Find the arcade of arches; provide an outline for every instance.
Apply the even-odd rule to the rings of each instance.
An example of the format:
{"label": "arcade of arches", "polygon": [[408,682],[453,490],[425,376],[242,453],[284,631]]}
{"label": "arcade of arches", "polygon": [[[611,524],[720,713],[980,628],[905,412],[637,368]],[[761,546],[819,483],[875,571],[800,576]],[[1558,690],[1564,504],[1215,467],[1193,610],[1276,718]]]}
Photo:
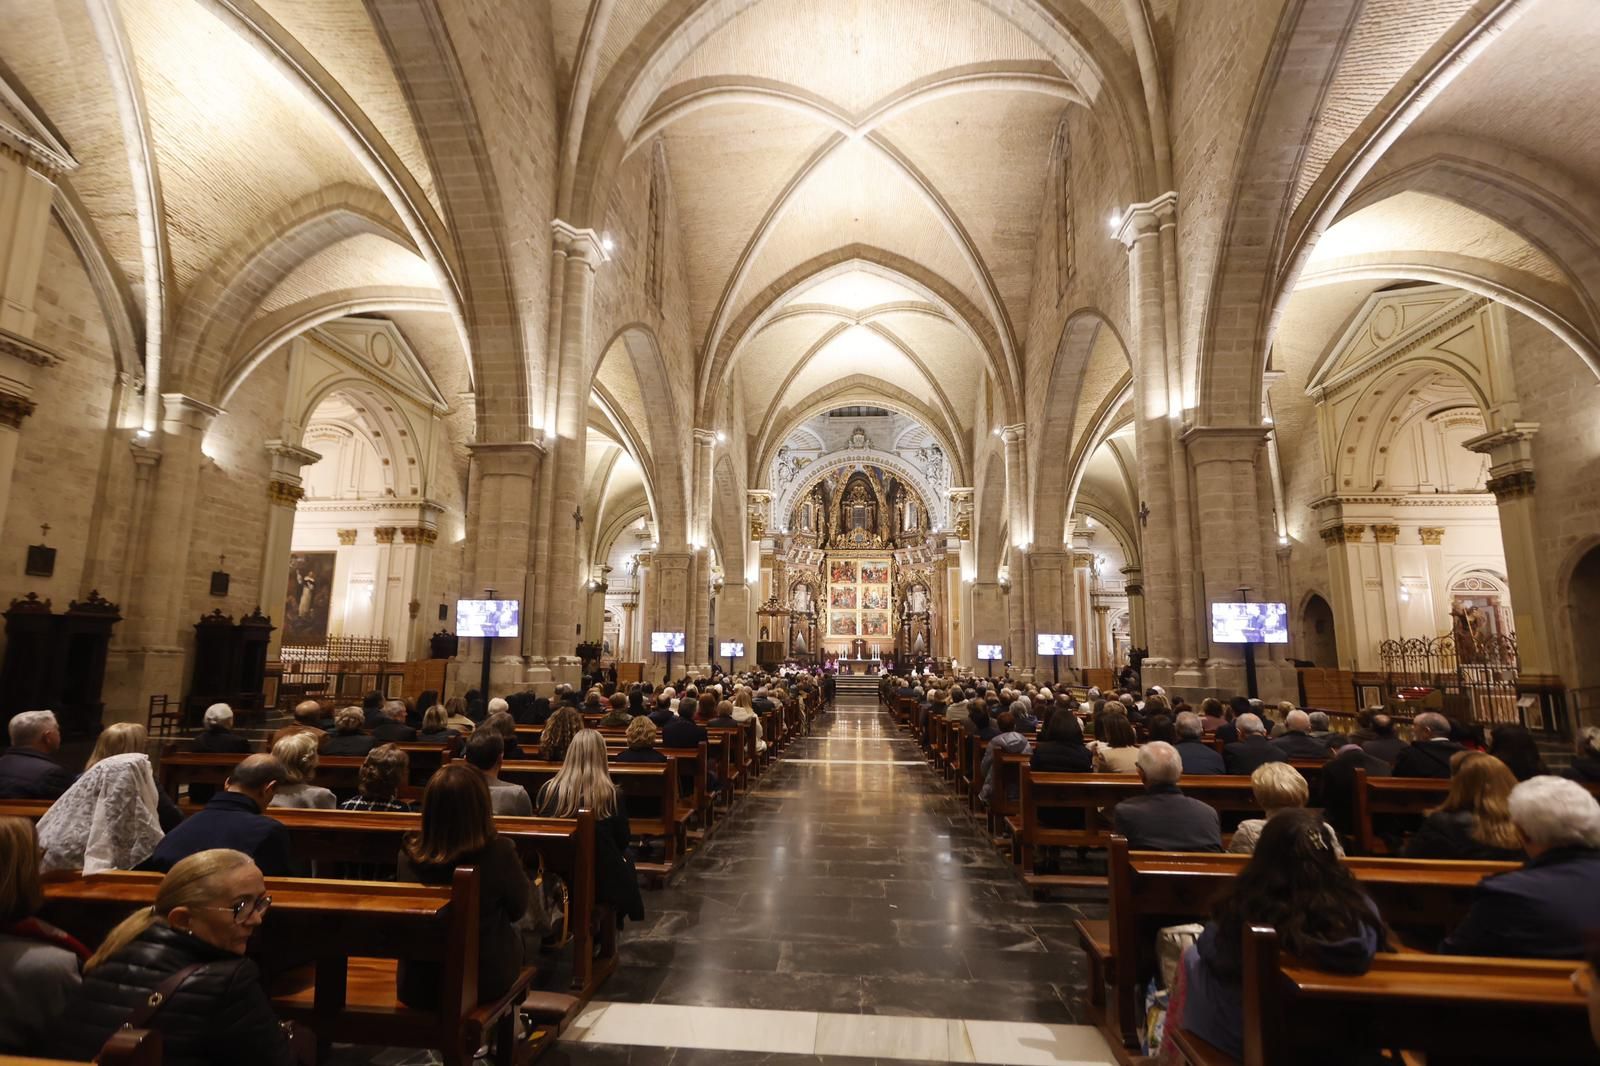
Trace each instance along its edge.
{"label": "arcade of arches", "polygon": [[[419,658],[464,597],[519,599],[522,635],[495,644],[493,674],[503,684],[576,680],[580,642],[652,671],[651,632],[683,631],[691,670],[734,641],[744,658],[921,655],[973,663],[978,644],[998,644],[1018,672],[1042,671],[1035,635],[1073,633],[1075,668],[1114,668],[1141,651],[1145,680],[1192,693],[1240,688],[1241,646],[1211,641],[1210,604],[1246,598],[1287,604],[1290,640],[1257,656],[1263,696],[1295,695],[1295,664],[1375,670],[1383,640],[1451,634],[1514,635],[1522,675],[1591,694],[1600,686],[1591,607],[1600,523],[1600,131],[1573,122],[1600,88],[1587,1],[1258,0],[1244,12],[1185,0],[990,3],[986,0],[564,0],[535,4],[169,0],[4,1],[0,14],[0,497],[7,543],[0,594],[66,603],[97,591],[119,606],[103,694],[107,719],[138,717],[152,694],[184,691],[197,619],[262,609],[291,644],[336,635],[385,638],[394,658]],[[51,573],[27,573],[24,545],[55,549]],[[455,687],[477,676],[478,641],[467,643]]]}

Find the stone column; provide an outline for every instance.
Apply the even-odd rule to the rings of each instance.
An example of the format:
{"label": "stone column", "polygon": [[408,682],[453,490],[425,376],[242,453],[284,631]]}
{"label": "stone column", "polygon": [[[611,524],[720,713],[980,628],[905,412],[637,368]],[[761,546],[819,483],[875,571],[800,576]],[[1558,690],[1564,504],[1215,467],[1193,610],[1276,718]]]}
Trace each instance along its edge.
{"label": "stone column", "polygon": [[407,661],[425,658],[429,634],[419,622],[422,613],[423,599],[430,592],[432,555],[438,536],[437,528],[420,522],[416,525],[401,527],[400,532],[406,550],[405,567],[402,577],[402,588],[409,591],[405,608],[405,619],[401,627],[401,651]]}
{"label": "stone column", "polygon": [[1379,523],[1372,526],[1376,550],[1380,587],[1379,594],[1382,610],[1383,638],[1395,639],[1411,635],[1427,635],[1405,633],[1400,611],[1400,597],[1401,587],[1398,574],[1395,547],[1399,533],[1399,525]]}
{"label": "stone column", "polygon": [[750,588],[746,581],[726,581],[718,599],[718,641],[742,642],[745,646],[746,658],[733,662],[733,669],[738,670],[754,660],[756,649],[749,625],[750,605]]}
{"label": "stone column", "polygon": [[1556,662],[1550,640],[1552,614],[1548,611],[1539,572],[1539,548],[1532,441],[1540,426],[1533,422],[1514,422],[1508,427],[1492,431],[1463,442],[1465,447],[1490,457],[1488,488],[1495,496],[1499,513],[1502,544],[1511,596],[1520,678],[1553,678],[1556,674]]}
{"label": "stone column", "polygon": [[[461,588],[470,598],[483,596],[486,589],[494,589],[497,597],[521,599],[522,636],[518,640],[504,639],[495,641],[495,659],[491,666],[491,684],[497,691],[531,682],[547,691],[551,675],[542,669],[526,671],[523,657],[531,652],[531,627],[537,619],[536,589],[529,557],[539,536],[541,518],[533,510],[546,456],[542,444],[531,442],[469,443],[472,461],[467,512],[467,535],[470,551]],[[458,659],[467,687],[476,687],[480,673],[482,640],[465,640]]]}
{"label": "stone column", "polygon": [[1145,610],[1149,654],[1145,661],[1145,684],[1175,682],[1177,671],[1193,660],[1184,637],[1187,585],[1181,576],[1180,546],[1189,536],[1187,516],[1177,512],[1173,482],[1185,472],[1173,468],[1174,428],[1181,417],[1181,395],[1174,392],[1169,381],[1167,325],[1160,232],[1174,225],[1176,194],[1169,192],[1147,203],[1131,205],[1125,212],[1117,236],[1129,250],[1130,305],[1134,314],[1130,339],[1134,376],[1135,445],[1140,476],[1141,512],[1141,555],[1147,594]]}
{"label": "stone column", "polygon": [[622,603],[623,616],[619,636],[618,657],[620,661],[627,662],[637,661],[635,628],[637,608],[637,592],[629,593],[629,598]]}
{"label": "stone column", "polygon": [[[656,551],[651,579],[657,590],[651,599],[654,612],[653,629],[657,631],[688,631],[688,617],[690,608],[689,589],[694,553],[689,551]],[[647,675],[659,679],[665,668],[665,656],[647,652]],[[674,657],[673,674],[684,673],[685,658],[690,653],[686,642],[686,653]]]}
{"label": "stone column", "polygon": [[654,606],[656,589],[651,570],[655,552],[641,549],[636,555],[637,567],[635,575],[635,583],[637,590],[637,602],[633,650],[633,661],[648,663],[651,657],[650,644],[650,635],[653,629],[659,628]]}
{"label": "stone column", "polygon": [[1419,542],[1424,546],[1424,556],[1429,585],[1430,609],[1434,623],[1432,636],[1450,632],[1452,625],[1450,611],[1452,604],[1446,583],[1442,544],[1442,540],[1446,531],[1444,527],[1418,527]]}
{"label": "stone column", "polygon": [[1143,648],[1147,647],[1147,633],[1146,628],[1142,569],[1137,566],[1128,566],[1120,570],[1125,579],[1125,590],[1129,604],[1130,628],[1130,639],[1134,647]]}
{"label": "stone column", "polygon": [[1114,658],[1114,641],[1111,634],[1110,617],[1110,606],[1096,603],[1093,608],[1095,619],[1094,629],[1097,645],[1097,667],[1115,670]]}
{"label": "stone column", "polygon": [[1037,656],[1033,633],[1029,555],[1032,545],[1029,499],[1029,483],[1026,459],[1026,426],[1018,424],[1004,427],[1002,432],[1008,513],[1008,529],[1011,545],[1009,572],[1011,585],[1007,606],[1009,638],[1006,653],[1019,674],[1032,674]]}
{"label": "stone column", "polygon": [[1339,666],[1345,670],[1376,669],[1376,639],[1370,639],[1365,617],[1365,582],[1360,546],[1367,527],[1362,524],[1338,522],[1319,528],[1319,534],[1327,548],[1330,595],[1332,599]]}
{"label": "stone column", "polygon": [[554,449],[549,513],[546,518],[549,542],[547,574],[542,600],[544,609],[543,646],[533,649],[544,656],[556,680],[577,684],[582,667],[574,652],[577,640],[579,594],[579,521],[586,453],[587,395],[587,367],[595,269],[605,257],[597,236],[591,230],[579,230],[558,221],[554,225],[557,241],[565,244],[564,275],[561,306],[561,337],[553,437],[546,437]]}
{"label": "stone column", "polygon": [[1073,665],[1081,669],[1098,665],[1097,640],[1094,629],[1092,605],[1092,568],[1094,557],[1092,551],[1076,550],[1072,554],[1072,576],[1074,609],[1073,630],[1076,640],[1076,653]]}
{"label": "stone column", "polygon": [[[300,469],[321,459],[320,454],[280,439],[270,439],[264,443],[272,465],[266,492],[271,504],[268,512],[265,545],[263,550],[257,597],[268,612],[284,587],[292,546],[293,531],[297,506],[304,493]],[[279,618],[269,644],[268,658],[276,658],[281,644],[284,620]]]}
{"label": "stone column", "polygon": [[1028,554],[1035,634],[1071,632],[1067,606],[1073,601],[1069,553],[1063,548],[1036,548]]}

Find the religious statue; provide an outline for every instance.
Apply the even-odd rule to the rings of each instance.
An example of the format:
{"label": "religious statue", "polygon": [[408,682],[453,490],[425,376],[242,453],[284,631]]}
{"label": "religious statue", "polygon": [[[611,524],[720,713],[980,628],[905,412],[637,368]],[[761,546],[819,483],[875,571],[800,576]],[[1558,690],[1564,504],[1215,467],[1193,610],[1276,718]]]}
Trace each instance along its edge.
{"label": "religious statue", "polygon": [[792,588],[791,605],[794,612],[801,614],[809,613],[812,605],[811,592],[809,586],[803,583],[798,583]]}
{"label": "religious statue", "polygon": [[912,585],[907,595],[907,606],[910,613],[914,615],[927,613],[929,609],[927,588],[920,584]]}

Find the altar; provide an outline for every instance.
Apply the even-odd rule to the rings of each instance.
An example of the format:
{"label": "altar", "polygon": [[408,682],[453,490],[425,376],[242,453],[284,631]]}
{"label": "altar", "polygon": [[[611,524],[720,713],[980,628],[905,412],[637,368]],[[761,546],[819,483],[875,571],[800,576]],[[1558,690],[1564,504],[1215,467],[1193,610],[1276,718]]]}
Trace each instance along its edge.
{"label": "altar", "polygon": [[838,671],[841,675],[858,676],[876,675],[880,672],[881,660],[877,659],[849,659],[841,658],[837,660]]}

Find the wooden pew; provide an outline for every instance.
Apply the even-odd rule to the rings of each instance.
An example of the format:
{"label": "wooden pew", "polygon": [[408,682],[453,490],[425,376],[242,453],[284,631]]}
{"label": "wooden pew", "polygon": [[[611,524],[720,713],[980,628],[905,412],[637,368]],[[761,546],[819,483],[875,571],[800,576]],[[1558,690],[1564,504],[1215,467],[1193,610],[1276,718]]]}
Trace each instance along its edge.
{"label": "wooden pew", "polygon": [[[602,953],[595,955],[594,927],[609,932],[610,914],[601,915],[595,897],[595,847],[593,814],[583,811],[577,819],[555,819],[503,816],[494,818],[497,831],[512,841],[530,874],[541,866],[561,877],[568,886],[573,958],[573,987],[587,1000],[618,965],[614,942],[602,941]],[[345,863],[394,868],[405,834],[420,829],[421,814],[390,812],[319,811],[303,809],[270,808],[266,813],[288,827],[294,856],[324,863]]]}
{"label": "wooden pew", "polygon": [[1169,1029],[1185,1059],[1196,1066],[1265,1066],[1302,1061],[1333,1033],[1349,1036],[1364,1044],[1442,1057],[1461,1056],[1480,1062],[1592,1062],[1596,1058],[1584,998],[1571,987],[1572,961],[1452,957],[1411,954],[1379,955],[1368,973],[1358,976],[1323,973],[1281,953],[1277,931],[1256,925],[1246,930],[1243,948],[1243,1057],[1236,1060],[1177,1026]]}
{"label": "wooden pew", "polygon": [[[637,863],[637,869],[662,880],[671,874],[682,860],[684,841],[679,820],[680,806],[678,790],[679,774],[676,759],[669,755],[665,763],[611,763],[608,768],[614,781],[622,788],[629,808],[630,835],[641,837],[659,838],[665,843],[665,857],[662,863]],[[523,785],[536,804],[540,789],[560,771],[561,764],[527,760],[504,762],[499,779]]]}
{"label": "wooden pew", "polygon": [[[250,947],[267,977],[277,1013],[310,1026],[322,1044],[341,1042],[436,1049],[448,1066],[470,1066],[475,1051],[495,1032],[502,1064],[513,1062],[515,1013],[535,973],[526,967],[505,995],[485,1005],[477,1001],[479,875],[475,869],[461,868],[448,888],[401,884],[267,879],[273,904]],[[44,918],[82,937],[97,939],[129,911],[154,902],[160,874],[107,873],[46,884]],[[395,963],[401,957],[442,966],[440,1002],[436,1010],[417,1010],[400,1005],[396,997]],[[315,979],[305,981],[308,962]]]}
{"label": "wooden pew", "polygon": [[[179,786],[201,784],[221,788],[237,764],[248,756],[243,754],[218,754],[172,751],[162,754],[157,771],[157,782],[169,796],[177,798]],[[358,791],[359,770],[365,758],[361,756],[321,756],[314,783],[337,792],[353,794]],[[409,785],[421,788],[449,757],[443,745],[404,743],[398,746],[406,752],[410,761]]]}
{"label": "wooden pew", "polygon": [[1359,766],[1355,771],[1356,782],[1352,810],[1357,849],[1366,854],[1385,854],[1390,849],[1375,827],[1375,819],[1406,817],[1419,820],[1429,810],[1439,805],[1447,797],[1450,783],[1449,779],[1370,777]]}
{"label": "wooden pew", "polygon": [[[1156,931],[1167,925],[1205,921],[1215,894],[1247,864],[1250,855],[1130,851],[1124,838],[1113,837],[1109,856],[1110,914],[1105,933],[1085,922],[1079,937],[1111,946],[1099,962],[1111,972],[1115,1017],[1107,1027],[1110,1037],[1134,1041],[1142,985],[1154,973]],[[1397,932],[1430,940],[1441,938],[1466,915],[1474,888],[1484,877],[1519,868],[1515,863],[1477,862],[1354,857],[1344,862],[1375,902],[1387,923]],[[1091,1007],[1104,1002],[1091,988]]]}
{"label": "wooden pew", "polygon": [[[1032,856],[1039,846],[1107,848],[1112,836],[1111,811],[1119,801],[1146,793],[1138,774],[1086,773],[1082,774],[1036,773],[1023,766],[1020,779],[1019,818],[1019,848],[1025,882],[1036,887],[1063,882],[1033,871]],[[1221,813],[1262,813],[1255,801],[1248,777],[1233,775],[1185,775],[1179,783],[1184,794],[1203,801]],[[1038,813],[1045,808],[1079,812],[1081,828],[1055,828],[1045,825]]]}

